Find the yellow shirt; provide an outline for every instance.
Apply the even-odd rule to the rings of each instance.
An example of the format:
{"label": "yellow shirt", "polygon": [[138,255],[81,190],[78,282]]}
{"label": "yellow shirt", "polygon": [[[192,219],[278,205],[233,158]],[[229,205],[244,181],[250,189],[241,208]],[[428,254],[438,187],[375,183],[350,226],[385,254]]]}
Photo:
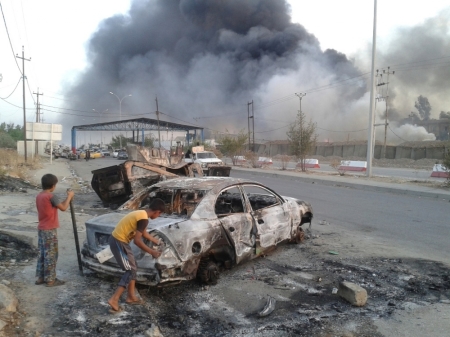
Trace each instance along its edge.
{"label": "yellow shirt", "polygon": [[138,221],[143,220],[148,220],[148,216],[146,210],[137,210],[139,211],[134,211],[128,214],[122,218],[116,226],[113,232],[112,231],[112,236],[116,239],[122,242],[129,243],[134,237],[136,233],[137,229],[137,225]]}

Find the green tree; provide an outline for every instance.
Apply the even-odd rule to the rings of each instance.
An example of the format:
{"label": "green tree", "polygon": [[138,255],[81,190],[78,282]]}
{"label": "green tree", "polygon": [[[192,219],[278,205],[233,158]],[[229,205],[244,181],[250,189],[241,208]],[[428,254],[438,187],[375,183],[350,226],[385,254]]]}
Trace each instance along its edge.
{"label": "green tree", "polygon": [[244,151],[247,140],[247,136],[244,132],[244,130],[240,130],[239,134],[235,135],[228,134],[221,138],[220,142],[221,144],[220,149],[223,154],[231,158],[233,165],[236,165],[237,160],[236,156],[242,154]]}
{"label": "green tree", "polygon": [[315,147],[317,139],[316,128],[316,124],[311,120],[306,124],[306,115],[302,112],[298,112],[296,120],[292,124],[289,129],[287,133],[288,141],[289,141],[291,154],[295,155],[300,162],[301,168],[302,171],[306,171],[305,162],[306,157],[312,153]]}
{"label": "green tree", "polygon": [[120,146],[120,137],[122,140],[122,147],[124,148],[126,147],[128,143],[132,143],[132,140],[129,138],[127,138],[121,134],[117,136],[113,136],[111,141],[110,144],[113,148],[119,148]]}
{"label": "green tree", "polygon": [[154,138],[150,136],[146,136],[144,142],[144,146],[149,148],[153,148],[154,146]]}
{"label": "green tree", "polygon": [[450,111],[446,112],[445,111],[441,111],[440,114],[439,118],[441,119],[446,118],[450,119]]}
{"label": "green tree", "polygon": [[420,95],[415,103],[415,108],[417,109],[422,120],[428,120],[430,119],[431,111],[432,108],[427,98],[421,95]]}
{"label": "green tree", "polygon": [[7,133],[3,131],[0,131],[0,148],[16,148],[16,141]]}

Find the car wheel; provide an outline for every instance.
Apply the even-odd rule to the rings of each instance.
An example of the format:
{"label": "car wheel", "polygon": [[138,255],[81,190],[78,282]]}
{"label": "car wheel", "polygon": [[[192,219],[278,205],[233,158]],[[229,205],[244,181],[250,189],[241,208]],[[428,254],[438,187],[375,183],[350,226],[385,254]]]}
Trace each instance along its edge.
{"label": "car wheel", "polygon": [[300,226],[298,226],[296,231],[291,240],[292,243],[299,244],[303,242],[304,240],[304,236],[305,234],[303,230]]}
{"label": "car wheel", "polygon": [[219,276],[219,271],[218,267],[216,263],[209,259],[202,259],[200,262],[197,272],[197,277],[200,282],[206,284],[213,285],[217,284],[217,283]]}

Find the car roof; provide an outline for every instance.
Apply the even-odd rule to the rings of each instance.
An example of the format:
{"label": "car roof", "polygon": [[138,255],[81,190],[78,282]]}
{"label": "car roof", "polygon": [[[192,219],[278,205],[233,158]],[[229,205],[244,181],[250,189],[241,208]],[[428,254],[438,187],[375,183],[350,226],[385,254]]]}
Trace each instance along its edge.
{"label": "car roof", "polygon": [[177,178],[158,183],[151,187],[170,188],[197,189],[198,190],[210,190],[217,187],[221,189],[231,185],[245,183],[260,184],[254,181],[241,179],[230,177],[203,177],[199,178]]}

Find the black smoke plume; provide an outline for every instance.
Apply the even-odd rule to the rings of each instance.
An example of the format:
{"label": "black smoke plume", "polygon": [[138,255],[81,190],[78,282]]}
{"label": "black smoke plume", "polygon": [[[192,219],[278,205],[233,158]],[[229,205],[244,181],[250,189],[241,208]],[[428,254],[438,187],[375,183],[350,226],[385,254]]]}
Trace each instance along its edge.
{"label": "black smoke plume", "polygon": [[[327,87],[331,83],[357,77],[362,74],[345,55],[334,50],[322,51],[318,40],[301,25],[291,22],[289,4],[283,0],[141,0],[132,2],[128,15],[117,15],[103,21],[88,43],[87,51],[89,65],[76,81],[66,92],[72,103],[71,108],[88,111],[108,109],[108,113],[104,114],[103,121],[117,120],[119,116],[119,101],[110,92],[117,94],[120,98],[132,94],[122,102],[122,118],[150,117],[155,119],[155,96],[157,95],[162,118],[179,123],[188,122],[208,128],[211,132],[227,130],[234,133],[247,127],[247,102],[253,100],[255,111],[255,130],[257,139],[286,139],[286,127],[296,116],[298,100],[293,93],[313,88]],[[362,78],[356,82],[304,98],[303,103],[309,117],[321,117],[324,125],[339,120],[342,126],[352,124],[345,121],[348,104],[360,100],[367,92],[366,79]],[[64,124],[81,125],[79,118],[65,119]],[[358,124],[368,117],[357,117],[354,124]],[[323,99],[325,92],[329,100]]]}

